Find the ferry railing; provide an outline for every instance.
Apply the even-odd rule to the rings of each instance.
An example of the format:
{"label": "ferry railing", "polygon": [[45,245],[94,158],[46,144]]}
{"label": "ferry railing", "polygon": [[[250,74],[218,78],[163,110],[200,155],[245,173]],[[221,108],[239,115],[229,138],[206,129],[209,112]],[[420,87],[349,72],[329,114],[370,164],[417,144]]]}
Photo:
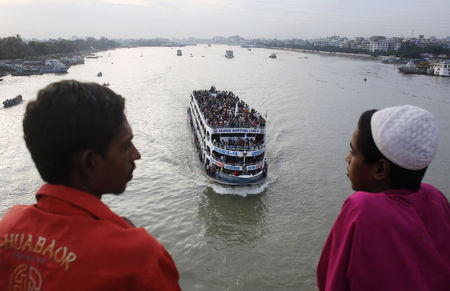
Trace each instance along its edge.
{"label": "ferry railing", "polygon": [[241,163],[235,163],[229,162],[225,160],[221,159],[221,158],[214,155],[213,154],[213,158],[218,161],[228,165],[235,166],[244,166],[244,165],[248,167],[248,166],[252,166],[260,164],[263,160],[257,162],[249,163],[239,162]]}
{"label": "ferry railing", "polygon": [[222,149],[228,150],[239,151],[245,151],[243,150],[249,151],[253,151],[260,150],[264,148],[264,146],[263,144],[259,145],[247,146],[241,146],[227,145],[219,143],[212,141],[213,145]]}
{"label": "ferry railing", "polygon": [[251,166],[255,166],[261,163],[262,161],[255,163],[250,163],[252,164],[247,163],[243,164],[245,163],[231,163],[217,159],[217,161],[219,161],[227,165],[234,166],[243,166],[245,165],[247,167]]}
{"label": "ferry railing", "polygon": [[209,119],[206,119],[206,122],[209,127],[213,129],[221,128],[225,127],[236,128],[254,128],[263,129],[266,127],[261,125],[253,126],[250,124],[246,124],[240,123],[236,124],[233,126],[226,125],[222,126],[218,126],[212,125]]}

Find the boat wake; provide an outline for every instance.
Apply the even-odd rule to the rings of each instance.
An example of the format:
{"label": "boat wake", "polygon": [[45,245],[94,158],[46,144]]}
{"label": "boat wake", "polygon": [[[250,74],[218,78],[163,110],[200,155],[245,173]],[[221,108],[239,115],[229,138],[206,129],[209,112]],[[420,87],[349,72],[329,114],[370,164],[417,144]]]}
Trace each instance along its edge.
{"label": "boat wake", "polygon": [[212,184],[208,185],[215,193],[222,195],[238,195],[242,197],[245,197],[249,195],[257,195],[263,193],[270,183],[268,180],[267,180],[258,185],[238,186],[228,186],[216,184]]}

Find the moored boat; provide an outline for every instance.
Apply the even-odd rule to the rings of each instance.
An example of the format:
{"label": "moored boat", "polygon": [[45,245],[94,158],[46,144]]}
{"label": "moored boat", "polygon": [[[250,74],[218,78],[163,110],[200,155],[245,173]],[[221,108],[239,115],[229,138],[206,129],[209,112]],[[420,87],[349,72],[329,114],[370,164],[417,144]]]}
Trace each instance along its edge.
{"label": "moored boat", "polygon": [[47,59],[44,64],[41,68],[42,72],[45,73],[67,73],[69,66],[67,66],[59,60],[55,59]]}
{"label": "moored boat", "polygon": [[436,63],[433,67],[433,71],[434,75],[439,76],[443,76],[450,77],[450,63],[448,60],[447,62],[443,61],[442,62]]}
{"label": "moored boat", "polygon": [[93,53],[89,53],[85,58],[92,59],[96,59],[100,57],[98,56]]}
{"label": "moored boat", "polygon": [[417,67],[415,63],[411,60],[409,62],[399,68],[399,72],[406,74],[425,74],[427,73],[427,69]]}
{"label": "moored boat", "polygon": [[60,60],[63,64],[69,67],[73,65],[84,64],[85,62],[84,57],[82,56],[76,56],[72,57],[65,57]]}
{"label": "moored boat", "polygon": [[199,90],[193,91],[190,97],[190,104],[188,111],[192,131],[199,158],[207,174],[218,183],[236,186],[245,186],[263,182],[267,175],[268,167],[265,156],[265,136],[266,120],[255,110],[251,108],[230,91],[218,91],[213,87],[209,90]]}
{"label": "moored boat", "polygon": [[44,73],[42,69],[37,67],[29,66],[17,66],[16,68],[15,66],[15,71],[10,74],[13,76],[26,76],[37,75],[41,75]]}

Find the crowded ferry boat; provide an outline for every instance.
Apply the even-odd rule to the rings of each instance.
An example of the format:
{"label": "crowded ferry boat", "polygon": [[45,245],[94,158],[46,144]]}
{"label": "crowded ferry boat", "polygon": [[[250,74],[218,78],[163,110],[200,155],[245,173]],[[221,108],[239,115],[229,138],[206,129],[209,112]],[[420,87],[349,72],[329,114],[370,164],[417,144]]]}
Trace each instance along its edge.
{"label": "crowded ferry boat", "polygon": [[188,113],[194,140],[200,161],[207,174],[217,182],[228,185],[243,186],[261,183],[267,177],[268,166],[265,156],[265,138],[266,120],[255,110],[248,105],[232,92],[228,91],[218,91],[214,86],[209,90],[194,90],[190,97],[190,104],[188,108]]}

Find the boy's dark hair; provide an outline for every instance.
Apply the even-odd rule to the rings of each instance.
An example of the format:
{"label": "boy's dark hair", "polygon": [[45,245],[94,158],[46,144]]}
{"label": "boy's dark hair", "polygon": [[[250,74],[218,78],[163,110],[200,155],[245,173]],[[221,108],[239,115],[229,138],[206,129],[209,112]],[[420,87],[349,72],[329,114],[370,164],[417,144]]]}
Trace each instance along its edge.
{"label": "boy's dark hair", "polygon": [[24,138],[33,160],[43,180],[49,183],[66,184],[72,165],[72,158],[76,152],[87,149],[92,149],[106,158],[107,150],[109,143],[118,132],[125,119],[124,110],[124,98],[118,95],[108,88],[95,83],[84,83],[73,80],[68,80],[53,83],[38,92],[37,99],[28,103],[23,121]]}
{"label": "boy's dark hair", "polygon": [[392,189],[406,189],[415,191],[419,189],[422,180],[427,169],[427,167],[420,170],[407,170],[393,163],[380,152],[375,144],[372,134],[371,127],[371,121],[373,114],[378,110],[368,110],[361,115],[358,124],[358,135],[357,146],[365,158],[364,162],[369,164],[377,162],[379,159],[384,158],[390,163],[391,171],[391,185]]}

